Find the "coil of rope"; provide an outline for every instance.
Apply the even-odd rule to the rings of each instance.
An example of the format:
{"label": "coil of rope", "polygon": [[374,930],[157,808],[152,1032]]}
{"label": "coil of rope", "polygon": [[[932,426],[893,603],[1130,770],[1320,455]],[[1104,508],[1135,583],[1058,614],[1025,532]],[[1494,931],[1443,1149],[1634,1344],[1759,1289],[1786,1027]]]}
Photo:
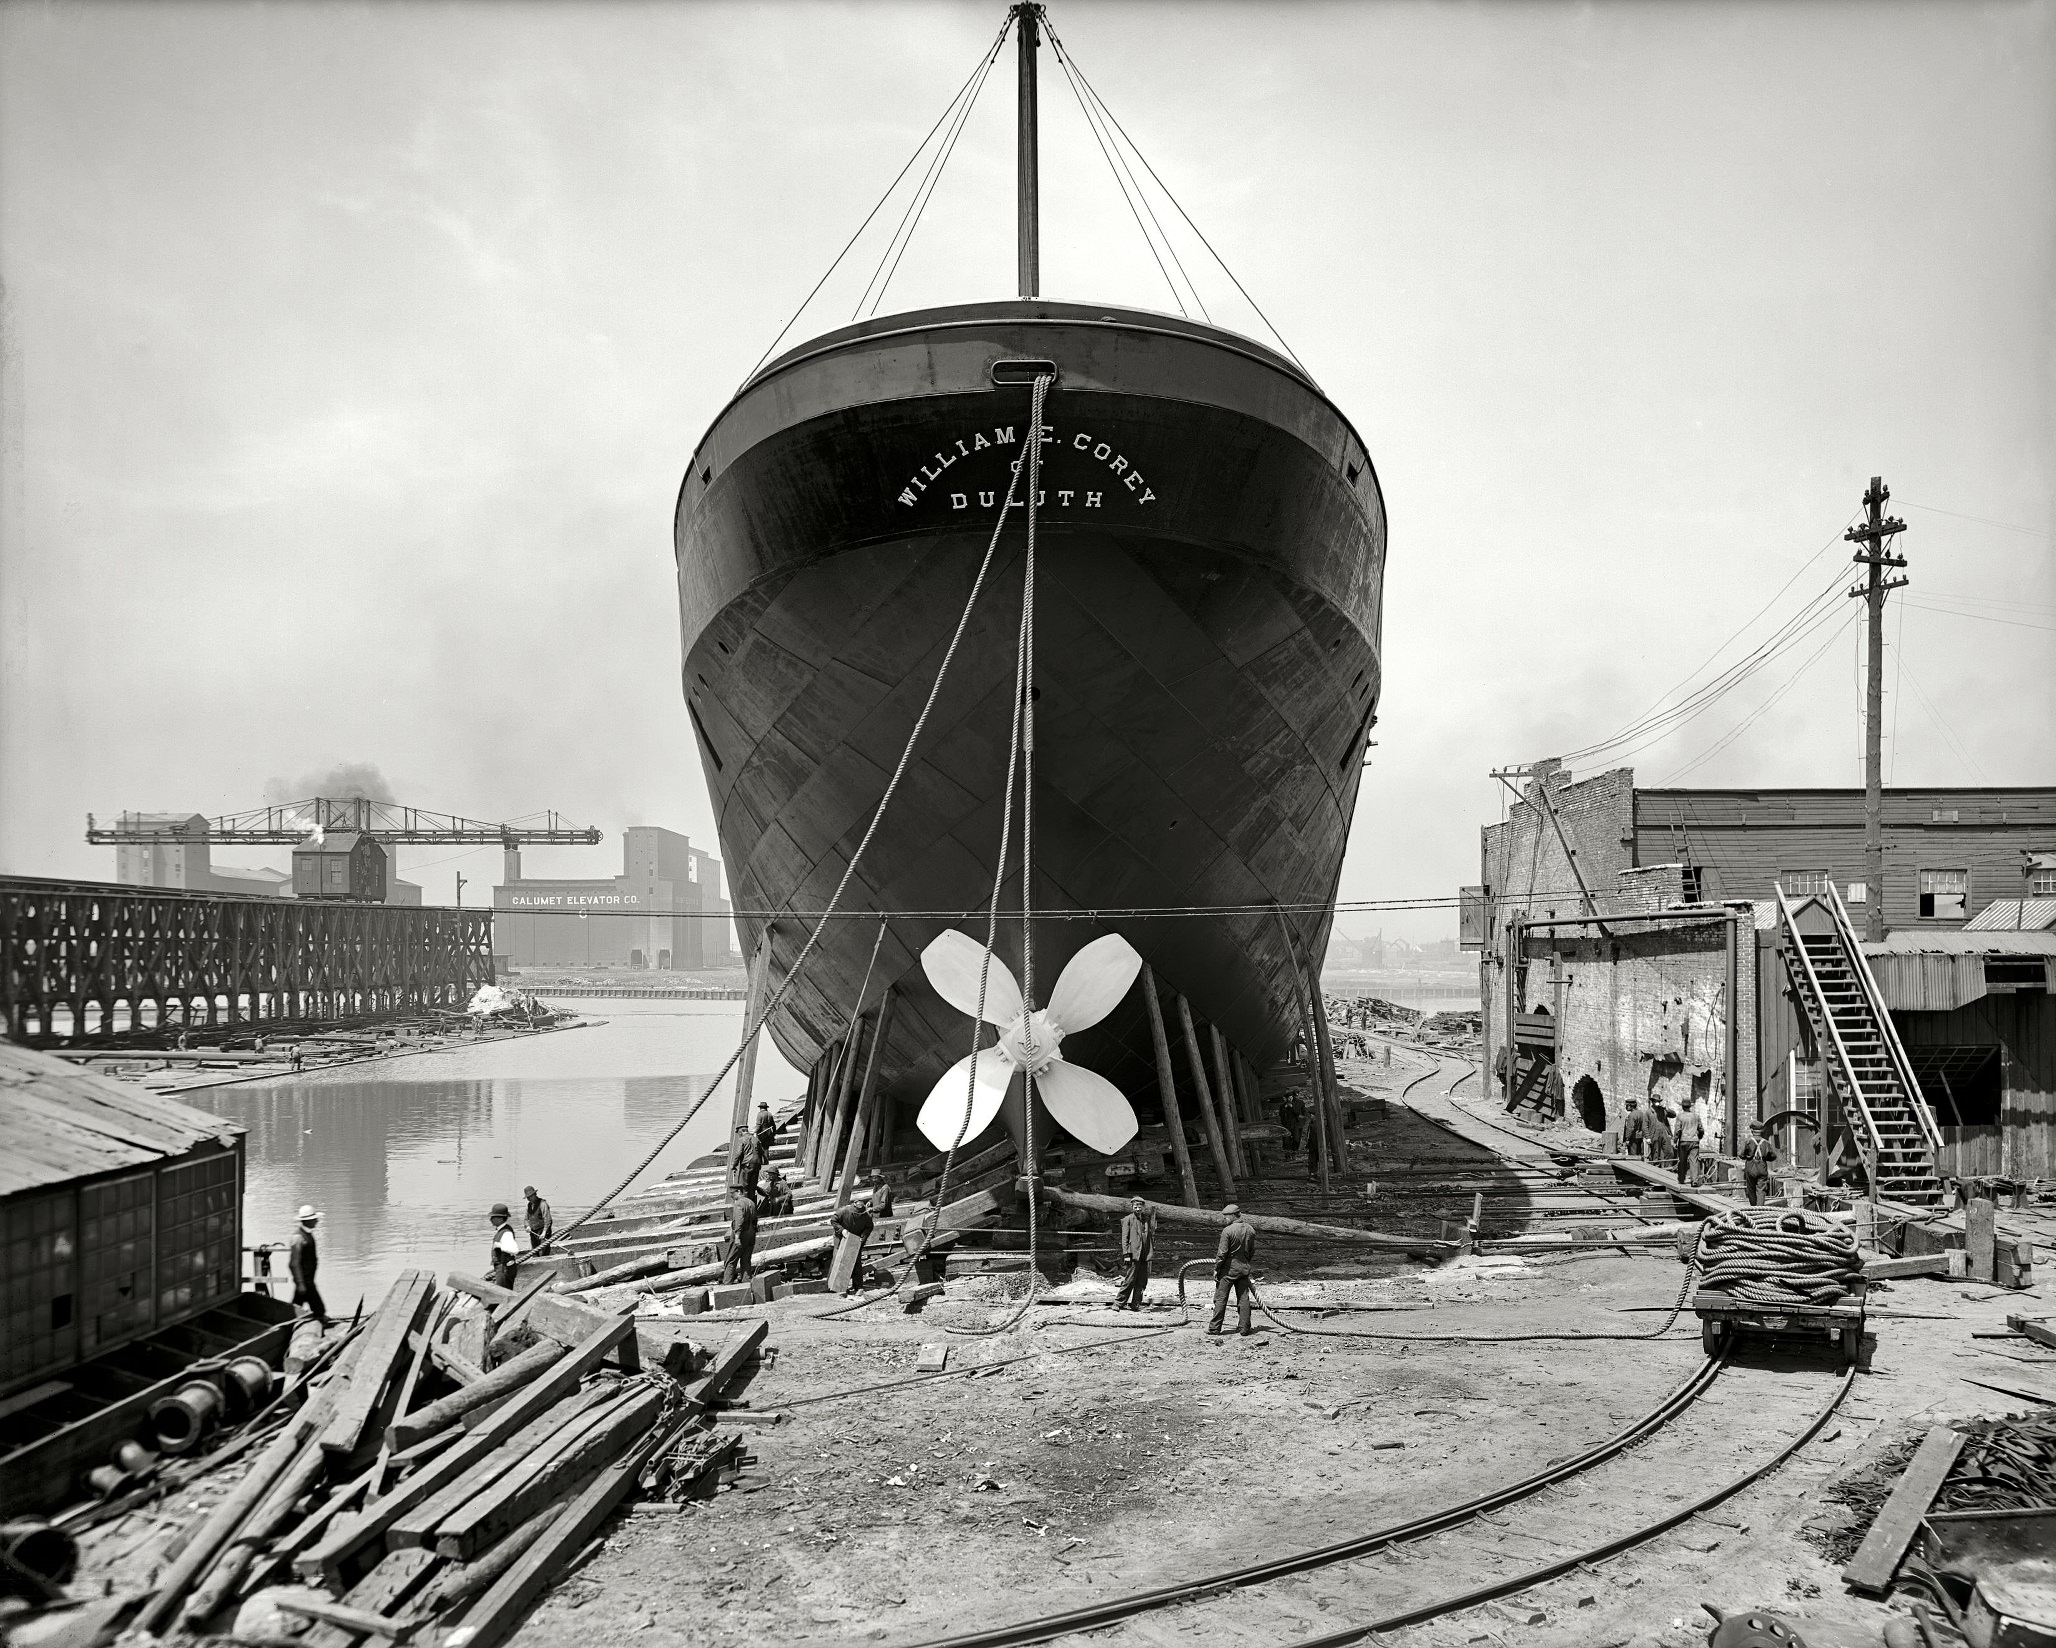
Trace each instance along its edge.
{"label": "coil of rope", "polygon": [[1828,1305],[1852,1290],[1862,1277],[1862,1260],[1849,1229],[1823,1221],[1810,1223],[1804,1213],[1739,1209],[1713,1217],[1702,1229],[1699,1246],[1705,1287],[1743,1303],[1770,1307]]}

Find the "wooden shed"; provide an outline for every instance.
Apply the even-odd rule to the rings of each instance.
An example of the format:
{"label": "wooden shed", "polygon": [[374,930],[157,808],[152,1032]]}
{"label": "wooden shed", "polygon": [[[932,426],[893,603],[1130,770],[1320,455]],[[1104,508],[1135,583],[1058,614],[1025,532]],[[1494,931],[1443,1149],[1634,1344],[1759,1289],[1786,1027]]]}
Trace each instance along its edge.
{"label": "wooden shed", "polygon": [[0,1514],[57,1502],[120,1441],[139,1433],[150,1404],[181,1382],[194,1361],[250,1347],[276,1363],[290,1308],[242,1289],[243,1133],[233,1124],[30,1049],[0,1042],[0,1382]]}
{"label": "wooden shed", "polygon": [[387,895],[387,857],[385,847],[372,835],[356,832],[328,832],[321,839],[304,842],[293,849],[293,896],[300,898],[342,899],[383,903]]}

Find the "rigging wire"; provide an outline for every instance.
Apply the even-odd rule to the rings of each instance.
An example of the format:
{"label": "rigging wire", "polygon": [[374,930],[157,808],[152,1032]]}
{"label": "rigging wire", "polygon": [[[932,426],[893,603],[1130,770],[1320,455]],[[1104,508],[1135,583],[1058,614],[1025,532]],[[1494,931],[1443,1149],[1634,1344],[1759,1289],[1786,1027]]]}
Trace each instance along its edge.
{"label": "rigging wire", "polygon": [[[1181,315],[1190,318],[1184,299],[1157,249],[1157,245],[1137,206],[1136,198],[1131,197],[1130,189],[1134,182],[1132,170],[1127,171],[1127,181],[1123,179],[1124,167],[1117,164],[1101,125],[1096,119],[1061,48],[1052,36],[1052,46],[1061,69],[1085,120],[1108,165],[1117,187],[1170,290]],[[1143,210],[1148,210],[1151,223],[1156,224],[1157,232],[1192,291],[1193,300],[1201,309],[1202,317],[1210,322],[1210,318],[1188,273],[1183,266],[1145,197],[1141,202]],[[1137,185],[1136,195],[1141,195]]]}
{"label": "rigging wire", "polygon": [[[1170,287],[1170,298],[1187,321],[1193,318],[1184,305],[1184,296],[1164,265],[1164,259],[1149,236],[1149,231],[1129,194],[1129,186],[1121,180],[1121,169],[1114,165],[1114,158],[1106,146],[1106,141],[1086,104],[1086,95],[1077,88],[1077,80],[1071,76],[1071,67],[1063,58],[1061,51],[1057,51],[1057,68],[1063,69],[1063,79],[1071,91],[1071,97],[1077,100],[1077,111],[1086,117],[1086,128],[1100,148],[1100,158],[1106,159],[1106,169],[1114,178],[1114,185],[1121,193],[1121,200],[1129,209],[1129,216],[1135,219],[1135,228],[1141,231],[1144,246],[1149,248],[1149,257],[1155,260],[1160,275],[1164,275],[1164,286]],[[1196,289],[1191,298],[1200,299]],[[1055,40],[1050,43],[1055,47]]]}
{"label": "rigging wire", "polygon": [[985,74],[1003,46],[1013,20],[1010,11],[987,52],[973,69],[914,151],[815,284],[746,375],[737,392],[763,367],[840,265],[945,124],[970,85]]}
{"label": "rigging wire", "polygon": [[[890,241],[878,268],[884,272],[870,309],[872,315],[876,314],[932,198],[999,54],[996,47],[984,64],[970,93],[961,103],[955,121],[933,160],[902,219],[901,230],[896,230],[897,252]],[[890,269],[884,267],[887,255],[892,259]],[[863,310],[864,298],[859,298],[858,311]],[[874,270],[873,281],[879,281],[879,273]],[[868,282],[865,297],[871,295]]]}
{"label": "rigging wire", "polygon": [[1055,48],[1062,52],[1091,100],[1133,154],[1238,291],[1277,341],[1284,354],[1312,381],[1312,376],[1284,337],[1158,174],[1140,149],[1109,109],[1071,53],[1063,45],[1045,15],[1044,28]]}

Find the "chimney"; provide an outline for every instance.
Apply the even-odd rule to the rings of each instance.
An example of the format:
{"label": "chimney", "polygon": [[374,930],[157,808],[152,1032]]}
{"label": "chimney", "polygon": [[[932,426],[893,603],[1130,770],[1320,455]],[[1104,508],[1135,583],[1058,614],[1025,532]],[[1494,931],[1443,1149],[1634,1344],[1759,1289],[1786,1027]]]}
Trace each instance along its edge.
{"label": "chimney", "polygon": [[503,885],[509,885],[520,882],[522,878],[520,849],[516,846],[510,844],[503,847]]}

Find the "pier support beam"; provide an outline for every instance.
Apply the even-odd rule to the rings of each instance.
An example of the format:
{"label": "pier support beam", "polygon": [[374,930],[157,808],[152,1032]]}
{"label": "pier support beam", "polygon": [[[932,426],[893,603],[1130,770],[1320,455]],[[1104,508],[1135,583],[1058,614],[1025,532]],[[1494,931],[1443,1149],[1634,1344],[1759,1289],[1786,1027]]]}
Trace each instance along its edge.
{"label": "pier support beam", "polygon": [[1302,1023],[1302,1041],[1314,1099],[1315,1140],[1319,1153],[1319,1183],[1324,1194],[1331,1189],[1331,1154],[1327,1116],[1318,1064],[1318,1045],[1314,1023],[1314,998],[1310,996],[1306,974],[1300,965],[1296,942],[1280,908],[1274,904],[1273,909],[1286,943],[1287,954],[1296,985],[1295,994]]}
{"label": "pier support beam", "polygon": [[[1318,972],[1310,973],[1312,1011],[1318,1061],[1316,1071],[1329,1119],[1329,1137],[1338,1151],[1346,1149],[1345,1129],[1323,994],[1320,990]],[[1336,1165],[1347,1168],[1346,1160],[1338,1160]]]}
{"label": "pier support beam", "polygon": [[1189,1001],[1181,991],[1176,998],[1181,1028],[1211,1155],[1227,1200],[1239,1200],[1233,1165],[1225,1141],[1225,1127],[1215,1107]]}
{"label": "pier support beam", "polygon": [[888,1036],[896,997],[896,991],[889,985],[880,1006],[855,1115],[836,1188],[836,1205],[839,1210],[850,1201],[854,1175],[864,1140],[871,1123],[877,1096],[877,1085],[882,1049]]}
{"label": "pier support beam", "polygon": [[1160,1095],[1174,1156],[1181,1178],[1186,1205],[1197,1209],[1200,1203],[1175,1088],[1175,1081],[1161,1006],[1152,969],[1145,962],[1140,975],[1151,1030]]}
{"label": "pier support beam", "polygon": [[863,1047],[865,1019],[860,1009],[849,1025],[835,1083],[835,1091],[825,1128],[812,1164],[812,1175],[825,1191],[829,1187],[849,1122],[855,1072]]}

